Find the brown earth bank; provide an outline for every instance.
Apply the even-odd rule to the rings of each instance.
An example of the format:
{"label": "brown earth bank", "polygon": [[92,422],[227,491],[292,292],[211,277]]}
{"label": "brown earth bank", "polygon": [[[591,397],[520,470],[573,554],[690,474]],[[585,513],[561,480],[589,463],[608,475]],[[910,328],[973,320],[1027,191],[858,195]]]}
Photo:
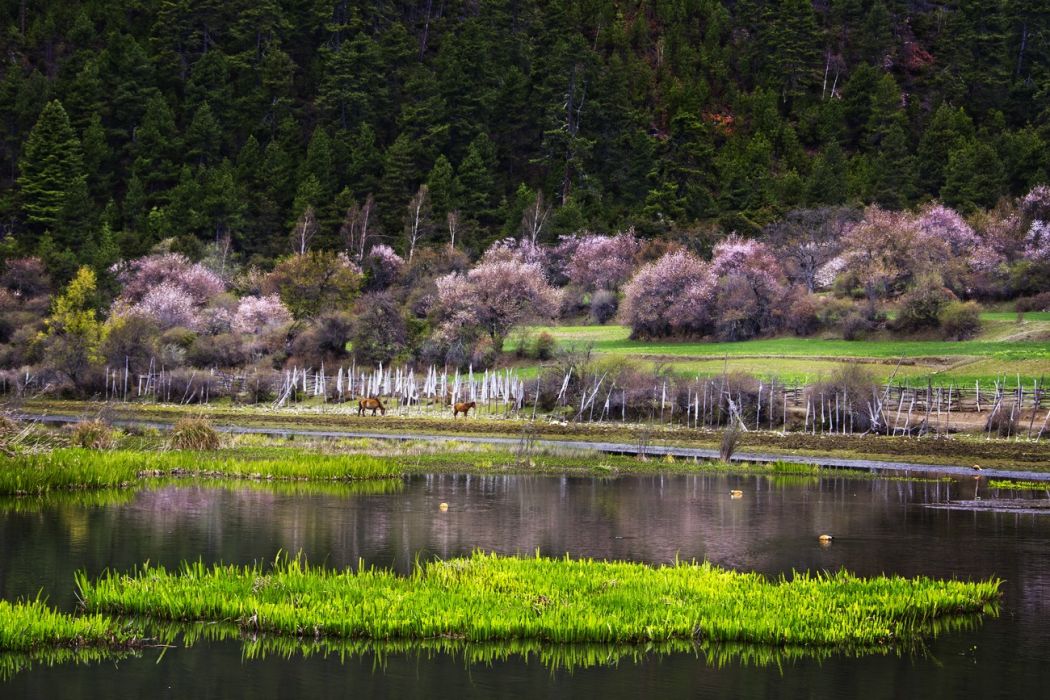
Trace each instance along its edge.
{"label": "brown earth bank", "polygon": [[[655,444],[717,449],[722,439],[722,431],[685,428],[681,426],[629,423],[572,423],[540,420],[534,421],[485,417],[462,418],[418,416],[356,416],[346,406],[299,409],[270,409],[257,407],[195,406],[30,400],[5,406],[9,412],[37,415],[99,417],[106,419],[167,422],[183,416],[204,417],[217,425],[256,428],[347,431],[402,434],[407,438],[426,433],[454,436],[486,436],[623,442],[641,449]],[[761,451],[777,454],[866,459],[1042,471],[1050,471],[1050,440],[1029,440],[1024,437],[997,439],[974,433],[912,437],[903,436],[814,434],[753,431],[739,434],[738,452]]]}

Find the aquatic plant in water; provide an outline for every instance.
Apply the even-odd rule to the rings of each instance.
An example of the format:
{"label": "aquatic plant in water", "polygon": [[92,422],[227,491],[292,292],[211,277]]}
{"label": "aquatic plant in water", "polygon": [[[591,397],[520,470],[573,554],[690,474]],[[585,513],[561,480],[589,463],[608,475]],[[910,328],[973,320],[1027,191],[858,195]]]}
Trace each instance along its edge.
{"label": "aquatic plant in water", "polygon": [[42,648],[125,647],[134,646],[142,637],[137,625],[126,625],[102,614],[70,615],[51,609],[41,598],[25,602],[13,602],[0,599],[0,651],[31,651]]}
{"label": "aquatic plant in water", "polygon": [[360,567],[356,572],[312,567],[301,558],[280,558],[268,567],[257,565],[243,567],[186,563],[176,572],[148,564],[130,574],[109,573],[94,581],[82,573],[77,576],[78,592],[87,610],[186,621],[234,621],[244,629],[295,636],[388,639],[457,638],[476,642],[514,639],[570,643],[634,643],[693,640],[784,645],[859,646],[907,642],[934,633],[933,622],[946,616],[980,612],[998,598],[999,580],[969,582],[895,577],[859,578],[848,573],[818,574],[795,573],[790,579],[723,570],[708,564],[678,562],[668,566],[576,559],[522,558],[475,553],[472,557],[418,564],[412,576],[400,577],[390,570]]}

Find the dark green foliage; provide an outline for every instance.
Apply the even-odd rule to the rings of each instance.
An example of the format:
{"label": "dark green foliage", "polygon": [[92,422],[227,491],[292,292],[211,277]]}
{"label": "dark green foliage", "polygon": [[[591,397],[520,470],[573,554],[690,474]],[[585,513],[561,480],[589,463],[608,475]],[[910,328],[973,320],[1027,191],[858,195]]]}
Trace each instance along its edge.
{"label": "dark green foliage", "polygon": [[408,346],[408,331],[400,309],[394,299],[387,293],[374,293],[362,297],[356,306],[350,333],[352,352],[357,362],[366,366],[372,366],[381,363],[388,365],[404,353]]}
{"label": "dark green foliage", "polygon": [[1004,192],[1004,182],[1005,176],[999,155],[991,145],[978,141],[969,141],[962,144],[950,152],[945,172],[945,183],[941,190],[941,195],[945,203],[963,212],[970,212],[979,207],[990,208]]}
{"label": "dark green foliage", "polygon": [[82,205],[86,189],[83,158],[80,143],[69,122],[68,116],[60,102],[51,100],[44,108],[25,142],[19,165],[20,174],[18,180],[22,210],[30,230],[38,235],[49,229],[65,243],[67,230],[58,230],[70,215],[70,205],[74,203]]}
{"label": "dark green foliage", "polygon": [[[938,327],[941,323],[942,315],[954,300],[954,295],[943,286],[943,281],[938,277],[932,275],[918,280],[913,289],[902,296],[900,309],[894,323],[896,329],[907,332],[919,331]],[[959,316],[964,312],[960,309],[954,309],[947,315],[958,318],[964,326],[966,321]],[[979,308],[974,315],[979,317]]]}
{"label": "dark green foliage", "polygon": [[965,340],[976,336],[980,330],[980,308],[978,304],[971,301],[967,302],[953,301],[942,309],[939,315],[939,325],[946,338],[956,340]]}
{"label": "dark green foliage", "polygon": [[448,212],[459,211],[458,242],[471,254],[496,237],[516,234],[521,220],[517,191],[543,192],[553,209],[545,236],[636,227],[642,234],[680,234],[717,223],[746,234],[798,206],[873,203],[899,208],[938,198],[964,210],[994,205],[1001,195],[1020,195],[1049,176],[1050,12],[1039,2],[945,3],[775,1],[642,3],[638,0],[443,4],[426,16],[414,3],[235,2],[42,0],[25,5],[26,32],[16,11],[5,13],[0,74],[0,219],[26,255],[50,233],[44,252],[56,273],[97,254],[102,221],[110,224],[119,257],[139,255],[164,238],[177,238],[179,249],[196,250],[228,234],[242,259],[266,265],[288,252],[288,231],[308,205],[317,213],[316,249],[340,247],[339,227],[350,204],[375,196],[370,233],[391,242],[401,233],[405,207],[422,184],[428,185],[436,230],[443,230]]}

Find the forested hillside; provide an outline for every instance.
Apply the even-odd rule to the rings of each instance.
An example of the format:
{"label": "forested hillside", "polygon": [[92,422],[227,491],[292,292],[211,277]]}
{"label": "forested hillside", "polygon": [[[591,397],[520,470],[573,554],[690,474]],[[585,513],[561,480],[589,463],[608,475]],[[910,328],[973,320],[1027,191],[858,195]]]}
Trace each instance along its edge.
{"label": "forested hillside", "polygon": [[167,238],[171,249],[197,259],[215,242],[230,259],[263,264],[302,249],[346,249],[358,260],[374,242],[385,242],[407,259],[418,246],[450,239],[474,257],[498,237],[526,232],[541,244],[581,230],[608,231],[634,226],[642,237],[673,236],[705,254],[728,231],[750,236],[794,209],[846,204],[904,208],[936,198],[964,214],[1026,192],[1050,170],[1050,5],[1032,0],[915,1],[505,0],[5,0],[0,8],[4,62],[0,69],[0,205],[5,257],[39,255],[57,280],[69,280],[80,263],[104,272],[118,259],[139,256]]}

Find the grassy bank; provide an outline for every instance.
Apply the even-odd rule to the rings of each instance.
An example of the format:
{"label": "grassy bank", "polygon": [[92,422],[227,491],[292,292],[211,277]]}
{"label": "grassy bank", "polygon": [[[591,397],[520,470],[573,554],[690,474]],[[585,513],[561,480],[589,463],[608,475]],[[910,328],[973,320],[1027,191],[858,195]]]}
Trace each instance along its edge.
{"label": "grassy bank", "polygon": [[503,446],[451,441],[299,440],[293,448],[283,439],[254,435],[235,438],[237,445],[210,452],[169,452],[150,445],[148,440],[135,438],[140,447],[106,452],[75,448],[58,449],[46,453],[0,457],[0,510],[32,512],[51,504],[104,505],[126,501],[136,489],[185,484],[190,481],[218,488],[260,488],[280,494],[344,496],[390,494],[403,489],[403,476],[434,473],[505,474],[601,477],[660,474],[739,474],[775,478],[833,476],[859,479],[872,478],[920,481],[925,478],[884,476],[860,470],[822,468],[816,465],[785,461],[765,463],[731,462],[663,457],[647,459],[576,449],[534,448],[525,455]]}
{"label": "grassy bank", "polygon": [[[1050,440],[1034,441],[1006,439],[987,439],[985,435],[958,434],[947,437],[928,436],[921,438],[897,436],[809,434],[754,431],[739,435],[738,452],[768,452],[790,461],[792,455],[970,466],[978,461],[982,466],[1031,471],[1050,471]],[[417,434],[440,434],[444,436],[502,437],[521,438],[527,422],[496,417],[485,417],[455,420],[445,417],[387,415],[359,417],[349,405],[323,405],[276,409],[265,406],[208,405],[203,407],[156,404],[112,404],[106,407],[112,419],[172,422],[186,416],[204,416],[217,425],[273,430],[350,431],[364,433],[394,433],[409,438]],[[678,425],[627,423],[573,423],[537,421],[532,437],[555,440],[611,441],[635,444],[666,445],[718,449],[721,439],[721,431],[689,429]],[[44,414],[93,415],[99,407],[85,402],[36,400],[23,402],[20,410]]]}
{"label": "grassy bank", "polygon": [[89,611],[181,621],[231,621],[246,629],[293,636],[386,639],[460,638],[468,641],[533,640],[563,643],[617,643],[699,639],[777,645],[865,646],[913,640],[931,634],[939,618],[982,611],[998,598],[999,581],[969,582],[887,577],[860,579],[845,572],[771,580],[756,574],[727,571],[702,563],[655,567],[642,564],[585,560],[507,557],[477,553],[469,558],[421,564],[410,577],[399,577],[389,570],[336,571],[312,567],[298,559],[275,562],[272,568],[185,564],[177,572],[148,564],[130,575],[111,573],[96,580],[77,575],[78,594]]}
{"label": "grassy bank", "polygon": [[148,451],[130,450],[98,451],[76,448],[65,448],[42,453],[0,457],[0,495],[38,495],[61,490],[121,488],[138,484],[149,478],[181,476],[278,480],[328,480],[381,479],[401,476],[402,471],[396,459],[361,454],[329,455],[307,453],[301,450],[188,452],[184,451]]}

